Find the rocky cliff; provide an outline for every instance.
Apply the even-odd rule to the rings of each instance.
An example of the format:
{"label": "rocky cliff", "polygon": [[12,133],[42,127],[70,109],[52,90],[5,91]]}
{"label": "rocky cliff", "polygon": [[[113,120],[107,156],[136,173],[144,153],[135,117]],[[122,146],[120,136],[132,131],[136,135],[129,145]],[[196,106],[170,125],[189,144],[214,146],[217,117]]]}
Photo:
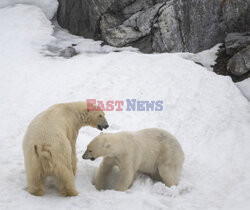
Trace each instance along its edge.
{"label": "rocky cliff", "polygon": [[177,52],[182,51],[197,52],[211,47],[225,39],[227,33],[232,32],[242,32],[250,30],[250,0],[69,0],[59,0],[59,6],[57,16],[58,22],[62,27],[67,28],[72,34],[81,35],[87,38],[91,38],[105,41],[108,44],[119,47],[126,46],[134,46],[147,53],[154,52]]}

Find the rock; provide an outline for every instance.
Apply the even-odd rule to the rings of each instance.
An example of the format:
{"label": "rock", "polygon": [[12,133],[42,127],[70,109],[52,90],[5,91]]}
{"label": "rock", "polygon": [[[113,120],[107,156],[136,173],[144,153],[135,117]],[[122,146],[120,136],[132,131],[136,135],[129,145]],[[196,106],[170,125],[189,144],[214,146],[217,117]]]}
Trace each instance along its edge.
{"label": "rock", "polygon": [[250,44],[248,47],[242,50],[237,53],[228,61],[227,68],[228,71],[237,76],[241,76],[249,72],[250,72]]}
{"label": "rock", "polygon": [[77,55],[77,53],[75,49],[76,48],[69,46],[71,47],[68,47],[60,52],[60,56],[64,57],[65,58],[70,58],[76,55]]}
{"label": "rock", "polygon": [[229,33],[226,37],[225,42],[225,46],[227,55],[231,55],[231,56],[238,52],[244,48],[246,48],[249,44],[250,46],[250,32],[247,32],[243,33]]}
{"label": "rock", "polygon": [[249,63],[250,57],[249,53],[250,39],[250,32],[245,32],[243,33],[229,33],[226,37],[223,45],[221,46],[219,51],[217,55],[216,63],[214,66],[214,71],[218,74],[224,75],[228,75],[236,82],[241,81],[249,77],[250,76],[249,67]]}
{"label": "rock", "polygon": [[170,52],[187,51],[195,53],[212,47],[216,44],[224,41],[227,33],[234,32],[244,32],[250,30],[250,0],[168,0],[74,0],[68,1],[66,0],[59,0],[59,6],[57,16],[58,21],[61,26],[68,29],[71,33],[89,38],[104,40],[107,44],[118,47],[131,45],[136,47],[145,52]]}
{"label": "rock", "polygon": [[153,38],[152,45],[153,51],[158,52],[175,52],[186,51],[187,49],[184,42],[179,26],[179,20],[175,17],[177,16],[176,11],[176,9],[173,1],[169,1],[163,6],[159,12],[157,19],[155,22],[153,30]]}
{"label": "rock", "polygon": [[121,47],[133,42],[137,40],[150,34],[152,26],[154,23],[155,16],[157,15],[159,10],[163,5],[164,4],[156,4],[156,5],[152,7],[145,11],[140,11],[131,16],[130,18],[125,21],[120,25],[116,27],[110,28],[102,28],[102,36],[106,42],[113,46]]}
{"label": "rock", "polygon": [[67,1],[69,0],[58,0],[59,4],[57,15],[57,19],[59,24],[63,27],[67,29],[73,34],[77,35],[81,35],[87,38],[96,38],[99,30],[99,24],[101,17],[101,15],[105,13],[115,1],[115,0],[73,0]]}

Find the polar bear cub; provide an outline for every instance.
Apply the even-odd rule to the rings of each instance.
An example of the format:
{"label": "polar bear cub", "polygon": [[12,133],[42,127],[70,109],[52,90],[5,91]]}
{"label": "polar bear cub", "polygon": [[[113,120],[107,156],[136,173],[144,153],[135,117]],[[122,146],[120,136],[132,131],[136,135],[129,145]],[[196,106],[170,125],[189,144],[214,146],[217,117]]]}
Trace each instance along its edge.
{"label": "polar bear cub", "polygon": [[49,108],[35,117],[30,124],[24,137],[23,144],[23,148],[24,156],[28,187],[28,190],[31,194],[39,196],[44,194],[44,179],[48,176],[53,176],[56,178],[62,195],[67,196],[75,196],[78,194],[76,190],[74,177],[77,168],[76,165],[77,162],[75,145],[79,130],[82,126],[91,126],[100,130],[108,128],[108,124],[106,120],[105,115],[101,110],[93,111],[89,110],[86,102],[75,102],[69,103],[57,104]]}
{"label": "polar bear cub", "polygon": [[178,184],[178,180],[181,172],[184,160],[184,153],[176,138],[166,131],[161,129],[153,128],[132,132],[124,132],[101,134],[91,141],[82,157],[84,159],[89,159],[94,160],[99,157],[104,157],[102,162],[99,168],[94,182],[95,186],[98,190],[104,189],[106,184],[107,178],[109,174],[112,170],[113,166],[118,165],[120,172],[120,174],[114,190],[123,191],[128,189],[132,184],[138,172],[144,173],[150,175],[153,179],[162,181],[169,187]]}

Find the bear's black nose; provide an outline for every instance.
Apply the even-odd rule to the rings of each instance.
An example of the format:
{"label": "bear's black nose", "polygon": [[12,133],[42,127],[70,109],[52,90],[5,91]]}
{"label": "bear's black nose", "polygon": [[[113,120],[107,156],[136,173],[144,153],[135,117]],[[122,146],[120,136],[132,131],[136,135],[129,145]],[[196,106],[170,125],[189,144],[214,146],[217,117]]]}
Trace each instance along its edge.
{"label": "bear's black nose", "polygon": [[104,128],[100,125],[98,125],[98,129],[102,131],[103,129]]}
{"label": "bear's black nose", "polygon": [[104,126],[104,128],[106,129],[110,126],[108,125]]}

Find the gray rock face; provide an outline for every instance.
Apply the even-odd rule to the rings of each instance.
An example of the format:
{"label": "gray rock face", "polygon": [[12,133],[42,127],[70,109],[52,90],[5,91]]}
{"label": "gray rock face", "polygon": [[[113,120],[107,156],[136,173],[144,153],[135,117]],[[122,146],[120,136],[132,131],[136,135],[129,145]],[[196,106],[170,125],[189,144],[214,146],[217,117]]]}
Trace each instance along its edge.
{"label": "gray rock face", "polygon": [[114,46],[116,46],[120,47],[135,41],[150,34],[152,26],[154,23],[155,17],[158,13],[163,4],[156,4],[156,5],[150,8],[145,11],[141,11],[137,12],[130,17],[130,18],[126,20],[120,25],[116,27],[110,28],[106,28],[102,27],[102,36],[106,42]]}
{"label": "gray rock face", "polygon": [[248,47],[240,51],[233,56],[228,62],[227,66],[227,70],[231,72],[233,74],[237,76],[241,76],[247,73],[248,72],[250,72],[250,44]]}
{"label": "gray rock face", "polygon": [[247,32],[243,33],[232,33],[228,34],[225,40],[225,46],[227,55],[233,55],[249,45],[250,45],[250,32]]}
{"label": "gray rock face", "polygon": [[116,0],[94,0],[96,1],[90,0],[59,0],[59,5],[58,9],[57,14],[58,23],[63,27],[68,29],[71,33],[77,35],[81,35],[87,38],[95,38],[98,34],[100,18],[113,4]]}
{"label": "gray rock face", "polygon": [[250,30],[250,0],[94,0],[59,0],[59,6],[57,16],[59,24],[63,27],[68,29],[71,33],[84,36],[84,37],[104,40],[108,44],[118,47],[131,45],[137,47],[144,52],[171,52],[184,51],[197,52],[211,47],[220,42],[223,42],[227,33],[232,32],[242,32]]}
{"label": "gray rock face", "polygon": [[232,81],[241,81],[249,77],[250,77],[250,32],[246,32],[242,33],[230,33],[226,36],[224,44],[221,46],[218,52],[217,56],[216,63],[214,66],[214,70],[217,74],[228,75],[234,80]]}

